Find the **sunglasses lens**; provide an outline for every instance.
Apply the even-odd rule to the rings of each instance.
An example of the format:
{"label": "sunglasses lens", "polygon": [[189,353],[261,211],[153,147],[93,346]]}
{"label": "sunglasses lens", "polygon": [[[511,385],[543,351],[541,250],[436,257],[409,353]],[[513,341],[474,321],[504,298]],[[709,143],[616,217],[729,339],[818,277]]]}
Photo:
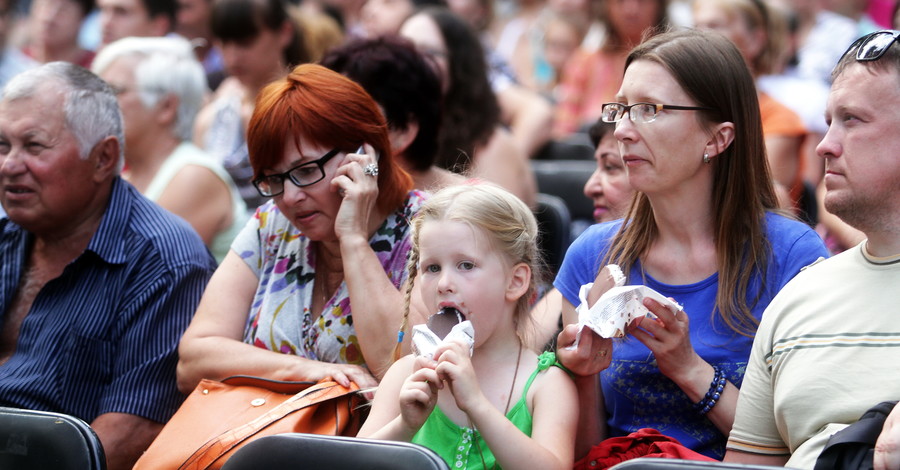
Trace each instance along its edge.
{"label": "sunglasses lens", "polygon": [[857,60],[864,61],[878,60],[898,37],[897,33],[885,31],[874,33],[864,40],[857,50],[856,55]]}

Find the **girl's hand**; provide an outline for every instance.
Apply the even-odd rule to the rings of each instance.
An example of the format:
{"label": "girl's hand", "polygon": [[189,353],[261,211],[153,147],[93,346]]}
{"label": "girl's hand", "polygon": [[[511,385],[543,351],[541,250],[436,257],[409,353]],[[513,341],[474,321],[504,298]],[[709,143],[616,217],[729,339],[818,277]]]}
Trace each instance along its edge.
{"label": "girl's hand", "polygon": [[639,340],[652,351],[662,374],[679,384],[678,378],[688,376],[690,371],[705,364],[702,358],[696,353],[691,344],[689,332],[689,319],[687,313],[683,311],[673,312],[668,308],[651,299],[644,299],[643,305],[656,315],[656,319],[645,317],[631,323],[628,328],[630,334]]}
{"label": "girl's hand", "polygon": [[342,195],[343,200],[335,220],[335,232],[338,238],[342,240],[346,237],[359,236],[365,241],[369,239],[369,220],[375,210],[375,205],[378,194],[378,176],[366,168],[377,168],[377,160],[374,149],[369,144],[364,144],[365,154],[349,153],[331,181],[332,189]]}
{"label": "girl's hand", "polygon": [[487,401],[482,392],[469,356],[469,347],[460,342],[450,341],[436,349],[434,356],[437,360],[435,370],[439,379],[446,383],[459,409],[467,413],[476,406]]}
{"label": "girl's hand", "polygon": [[580,376],[593,376],[609,367],[612,354],[612,339],[601,337],[589,328],[585,328],[581,335],[580,341],[577,350],[573,348],[577,330],[577,326],[573,324],[565,327],[558,335],[556,352],[558,361],[571,372]]}
{"label": "girl's hand", "polygon": [[438,390],[443,387],[434,368],[434,363],[424,358],[420,357],[415,359],[415,372],[406,378],[400,390],[399,399],[401,418],[405,426],[407,426],[411,434],[415,434],[421,428],[436,405],[438,396]]}

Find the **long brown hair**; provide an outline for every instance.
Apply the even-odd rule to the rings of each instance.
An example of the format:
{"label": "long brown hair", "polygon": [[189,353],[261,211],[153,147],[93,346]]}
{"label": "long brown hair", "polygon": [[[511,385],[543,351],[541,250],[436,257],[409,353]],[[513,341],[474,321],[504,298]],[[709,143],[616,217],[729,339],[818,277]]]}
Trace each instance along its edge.
{"label": "long brown hair", "polygon": [[[713,123],[733,122],[735,131],[734,140],[725,151],[711,162],[713,174],[712,197],[717,263],[719,279],[714,311],[732,331],[751,337],[759,323],[750,311],[762,294],[771,248],[765,235],[765,213],[776,208],[777,204],[767,162],[757,95],[753,79],[740,53],[731,42],[717,34],[689,30],[665,33],[648,40],[634,49],[627,58],[626,67],[638,60],[652,61],[666,68],[689,96],[700,106],[712,109],[696,113],[703,126]],[[627,274],[658,237],[658,230],[648,196],[638,191],[633,200],[624,223],[614,238],[604,264],[615,263]],[[749,284],[755,273],[763,279],[753,301],[748,303]]]}

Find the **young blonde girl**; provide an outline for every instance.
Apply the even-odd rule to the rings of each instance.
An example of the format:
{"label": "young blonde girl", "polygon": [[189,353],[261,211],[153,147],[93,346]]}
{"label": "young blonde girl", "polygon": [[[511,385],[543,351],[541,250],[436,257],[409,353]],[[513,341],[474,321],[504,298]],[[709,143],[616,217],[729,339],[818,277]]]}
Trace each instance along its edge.
{"label": "young blonde girl", "polygon": [[470,358],[469,345],[451,341],[436,349],[433,360],[409,355],[398,360],[385,375],[376,394],[372,410],[358,436],[418,443],[437,451],[453,469],[523,468],[567,469],[572,467],[576,417],[576,392],[573,382],[557,364],[553,353],[538,354],[528,348],[522,332],[529,323],[529,301],[533,293],[539,257],[536,241],[538,227],[529,208],[511,193],[492,185],[482,183],[449,187],[435,194],[421,209],[413,222],[413,245],[410,256],[407,307],[415,283],[429,312],[455,307],[474,327],[474,352]]}

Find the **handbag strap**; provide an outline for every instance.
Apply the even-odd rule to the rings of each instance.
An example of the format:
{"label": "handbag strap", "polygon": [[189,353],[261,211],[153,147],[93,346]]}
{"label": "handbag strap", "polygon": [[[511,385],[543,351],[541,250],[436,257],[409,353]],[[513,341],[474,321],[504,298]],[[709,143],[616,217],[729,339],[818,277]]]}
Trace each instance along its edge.
{"label": "handbag strap", "polygon": [[[347,388],[330,381],[322,381],[296,394],[284,402],[248,423],[224,432],[209,441],[198,449],[180,466],[178,470],[199,469],[206,469],[221,457],[238,445],[275,422],[294,412],[313,405],[355,393],[359,388]],[[340,423],[335,423],[337,428]]]}

